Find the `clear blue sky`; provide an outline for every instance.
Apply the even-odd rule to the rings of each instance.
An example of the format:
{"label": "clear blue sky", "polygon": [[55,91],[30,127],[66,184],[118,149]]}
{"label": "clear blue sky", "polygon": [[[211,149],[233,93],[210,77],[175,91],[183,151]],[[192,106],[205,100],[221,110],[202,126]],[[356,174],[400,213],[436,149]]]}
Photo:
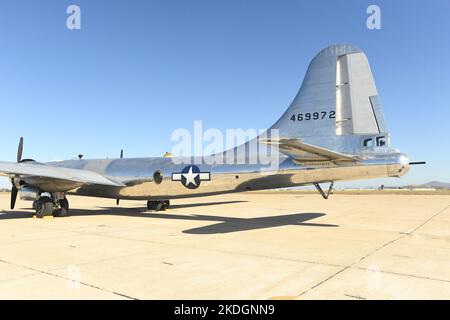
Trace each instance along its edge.
{"label": "clear blue sky", "polygon": [[[352,43],[365,51],[369,59],[392,137],[393,145],[410,155],[411,160],[427,160],[428,166],[415,167],[400,183],[436,180],[450,181],[450,2],[445,0],[423,1],[236,1],[232,0],[124,1],[74,0],[18,1],[1,1],[0,8],[0,105],[2,110],[0,160],[15,161],[18,137],[25,136],[24,156],[43,161],[71,158],[82,152],[88,158],[115,157],[123,147],[127,157],[161,155],[174,146],[169,137],[173,130],[181,127],[192,128],[193,120],[202,120],[207,128],[265,128],[271,125],[285,110],[298,90],[309,62],[318,51],[332,43]],[[366,8],[370,3],[381,6],[382,30],[366,29]],[[74,3],[81,7],[81,30],[67,30],[66,25],[66,7]]]}

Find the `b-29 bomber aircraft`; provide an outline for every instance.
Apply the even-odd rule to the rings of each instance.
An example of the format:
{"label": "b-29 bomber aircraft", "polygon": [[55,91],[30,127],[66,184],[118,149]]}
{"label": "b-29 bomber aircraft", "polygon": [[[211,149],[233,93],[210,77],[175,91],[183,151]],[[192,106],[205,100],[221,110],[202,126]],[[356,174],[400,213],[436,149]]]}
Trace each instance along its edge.
{"label": "b-29 bomber aircraft", "polygon": [[[246,151],[249,143],[223,152],[224,157],[230,156],[243,160],[238,163],[211,164],[202,158],[178,159],[167,157],[101,159],[82,159],[41,163],[31,159],[22,159],[23,139],[19,142],[17,162],[0,162],[0,175],[9,177],[12,183],[11,200],[11,210],[15,206],[17,195],[22,199],[32,201],[38,218],[48,215],[63,216],[68,214],[69,204],[66,195],[71,194],[116,199],[118,204],[120,199],[145,200],[149,210],[163,210],[169,206],[172,199],[204,196],[244,191],[314,185],[324,198],[328,197],[335,181],[403,176],[410,169],[410,165],[423,162],[410,162],[407,156],[391,146],[389,133],[383,114],[377,91],[366,55],[354,45],[330,45],[318,53],[311,61],[300,89],[289,107],[269,130],[276,130],[279,134],[275,138],[270,136],[256,138],[279,156],[279,164],[276,170],[261,173],[266,165],[250,162],[248,154],[239,154],[242,150]],[[331,183],[326,193],[321,187],[321,183]]]}

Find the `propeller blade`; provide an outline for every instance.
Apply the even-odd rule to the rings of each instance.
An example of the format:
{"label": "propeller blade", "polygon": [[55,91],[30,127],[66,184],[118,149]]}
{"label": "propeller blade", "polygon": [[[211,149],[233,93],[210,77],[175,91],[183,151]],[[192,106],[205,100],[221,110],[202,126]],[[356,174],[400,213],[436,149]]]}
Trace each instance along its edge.
{"label": "propeller blade", "polygon": [[118,199],[116,199],[116,205],[119,205],[120,200]]}
{"label": "propeller blade", "polygon": [[18,189],[14,186],[16,185],[13,185],[11,191],[11,203],[10,208],[13,209],[14,209],[17,197],[18,191]]}
{"label": "propeller blade", "polygon": [[21,162],[22,158],[23,148],[23,137],[21,137],[19,141],[18,149],[17,154],[17,162]]}

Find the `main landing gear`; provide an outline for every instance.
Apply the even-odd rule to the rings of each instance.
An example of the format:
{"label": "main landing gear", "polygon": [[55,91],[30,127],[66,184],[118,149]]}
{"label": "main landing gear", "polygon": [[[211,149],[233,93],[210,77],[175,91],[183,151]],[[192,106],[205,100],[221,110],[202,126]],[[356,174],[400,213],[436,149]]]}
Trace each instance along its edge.
{"label": "main landing gear", "polygon": [[168,200],[156,200],[150,201],[151,200],[147,201],[147,207],[149,210],[158,211],[163,211],[170,207],[170,201]]}
{"label": "main landing gear", "polygon": [[319,183],[314,183],[314,185],[319,192],[322,196],[324,199],[328,199],[329,196],[332,192],[334,184],[333,180],[330,184],[329,188],[326,194],[323,189],[321,187]]}
{"label": "main landing gear", "polygon": [[42,218],[46,216],[63,217],[67,216],[69,208],[69,204],[67,199],[65,198],[65,194],[61,193],[54,193],[50,194],[46,193],[39,196],[33,203],[33,207],[36,211],[36,218]]}

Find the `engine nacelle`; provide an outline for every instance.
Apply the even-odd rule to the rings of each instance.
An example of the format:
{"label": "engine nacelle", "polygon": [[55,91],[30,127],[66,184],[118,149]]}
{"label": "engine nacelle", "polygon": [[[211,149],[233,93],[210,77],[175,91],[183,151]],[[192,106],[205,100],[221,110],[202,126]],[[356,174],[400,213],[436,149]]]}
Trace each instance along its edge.
{"label": "engine nacelle", "polygon": [[39,193],[39,191],[37,188],[29,187],[22,187],[22,188],[18,190],[19,195],[21,200],[30,201],[35,201]]}

